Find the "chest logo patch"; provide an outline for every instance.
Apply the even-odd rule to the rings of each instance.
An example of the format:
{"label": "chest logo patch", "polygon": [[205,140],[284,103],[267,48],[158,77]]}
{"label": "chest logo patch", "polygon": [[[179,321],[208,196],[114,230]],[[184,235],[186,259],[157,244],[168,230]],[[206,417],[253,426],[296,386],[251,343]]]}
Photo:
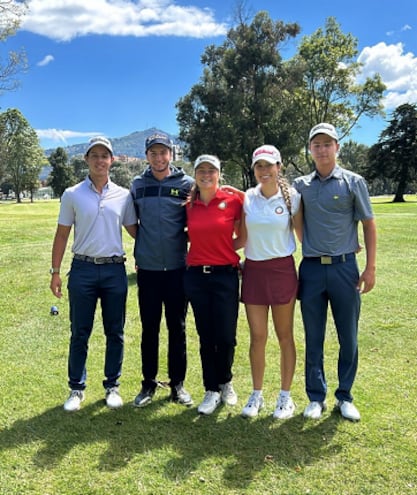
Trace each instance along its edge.
{"label": "chest logo patch", "polygon": [[284,210],[282,206],[278,206],[275,210],[275,212],[278,216],[279,215],[283,214]]}
{"label": "chest logo patch", "polygon": [[171,188],[170,193],[171,197],[172,196],[178,197],[179,195],[179,190],[174,188]]}
{"label": "chest logo patch", "polygon": [[223,201],[219,203],[218,207],[221,211],[222,210],[226,209],[227,205],[226,202]]}

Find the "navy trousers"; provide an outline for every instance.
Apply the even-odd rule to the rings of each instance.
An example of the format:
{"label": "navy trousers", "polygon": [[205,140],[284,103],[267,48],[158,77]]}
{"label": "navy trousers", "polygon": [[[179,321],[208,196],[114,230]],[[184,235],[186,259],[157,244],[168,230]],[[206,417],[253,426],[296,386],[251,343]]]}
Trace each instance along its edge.
{"label": "navy trousers", "polygon": [[127,277],[124,263],[98,265],[85,261],[73,260],[68,281],[68,286],[70,310],[71,332],[68,363],[69,385],[72,390],[85,390],[87,376],[86,363],[88,351],[88,343],[93,327],[97,301],[101,299],[101,313],[106,340],[104,374],[105,378],[102,385],[106,388],[118,386],[122,368],[124,340],[124,329],[126,309],[127,286]]}
{"label": "navy trousers", "polygon": [[358,364],[358,324],[361,304],[360,295],[356,287],[359,275],[355,254],[348,254],[345,261],[332,264],[321,264],[318,258],[303,258],[299,270],[299,296],[305,333],[305,369],[306,391],[310,401],[324,401],[327,391],[327,386],[324,369],[324,357],[323,352],[326,328],[328,305],[330,305],[339,341],[338,370],[338,386],[335,395],[338,400],[352,401],[351,389],[356,375]]}

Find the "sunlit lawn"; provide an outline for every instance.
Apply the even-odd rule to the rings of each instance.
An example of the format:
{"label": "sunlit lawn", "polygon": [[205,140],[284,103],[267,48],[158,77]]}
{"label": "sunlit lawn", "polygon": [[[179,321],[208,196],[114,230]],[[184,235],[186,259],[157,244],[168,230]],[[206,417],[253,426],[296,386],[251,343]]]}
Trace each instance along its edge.
{"label": "sunlit lawn", "polygon": [[[279,354],[275,336],[271,330],[268,348],[265,393],[267,404],[258,419],[247,421],[238,415],[251,390],[248,350],[248,328],[242,306],[239,323],[234,382],[240,399],[237,408],[223,407],[210,417],[198,417],[195,407],[185,409],[167,401],[168,391],[160,389],[153,404],[139,411],[130,404],[140,387],[141,367],[139,347],[140,335],[131,241],[126,237],[130,286],[126,332],[126,351],[121,391],[126,404],[121,410],[111,411],[104,406],[102,386],[103,336],[99,318],[91,341],[88,364],[89,377],[86,402],[77,414],[65,414],[61,407],[68,393],[66,372],[69,331],[67,297],[58,302],[59,316],[49,316],[50,305],[58,303],[49,292],[50,251],[59,205],[56,201],[16,204],[0,204],[1,349],[0,360],[1,391],[0,424],[0,494],[79,495],[101,494],[261,494],[368,495],[417,493],[416,362],[417,353],[416,336],[417,197],[413,196],[405,204],[391,204],[389,198],[376,198],[374,204],[379,233],[377,287],[364,297],[360,333],[360,368],[353,392],[362,416],[361,423],[346,422],[330,410],[317,422],[304,420],[301,414],[306,403],[303,372],[303,330],[297,305],[295,333],[298,352],[298,362],[292,393],[297,405],[295,418],[284,422],[273,421],[271,416],[278,390]],[[186,384],[197,405],[203,394],[197,338],[191,311],[188,318],[188,372]],[[326,368],[329,385],[328,403],[332,404],[336,380],[337,343],[333,326],[329,324],[326,346]],[[161,328],[160,379],[166,381],[166,329]],[[64,265],[68,269],[71,255],[68,251]],[[363,252],[358,261],[363,266]]]}

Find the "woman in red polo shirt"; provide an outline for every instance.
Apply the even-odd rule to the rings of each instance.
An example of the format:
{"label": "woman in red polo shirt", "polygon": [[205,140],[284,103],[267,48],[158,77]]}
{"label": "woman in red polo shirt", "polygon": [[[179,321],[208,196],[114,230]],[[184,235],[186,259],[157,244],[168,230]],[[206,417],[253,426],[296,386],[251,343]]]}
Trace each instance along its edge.
{"label": "woman in red polo shirt", "polygon": [[200,353],[205,391],[205,397],[197,409],[200,414],[210,415],[222,402],[229,405],[235,405],[238,399],[232,385],[232,368],[236,343],[236,330],[239,306],[239,286],[238,271],[239,257],[234,248],[234,237],[240,221],[243,199],[241,195],[219,187],[220,173],[220,162],[217,157],[210,155],[200,155],[195,162],[195,184],[186,205],[188,233],[190,244],[186,262],[187,266],[184,279],[185,291],[193,309],[196,326],[200,341]]}

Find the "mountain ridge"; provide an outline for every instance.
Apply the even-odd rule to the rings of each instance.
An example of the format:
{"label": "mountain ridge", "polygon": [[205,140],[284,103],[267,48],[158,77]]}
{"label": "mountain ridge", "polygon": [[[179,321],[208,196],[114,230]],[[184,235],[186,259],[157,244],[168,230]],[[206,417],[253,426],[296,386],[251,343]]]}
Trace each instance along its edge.
{"label": "mountain ridge", "polygon": [[[148,137],[157,132],[167,134],[174,144],[180,144],[178,137],[174,135],[153,127],[142,131],[135,131],[125,136],[114,138],[108,137],[108,138],[112,144],[114,155],[117,156],[125,155],[130,157],[145,158],[145,142]],[[68,156],[68,158],[72,158],[76,156],[83,156],[89,142],[85,142],[67,146],[59,146],[64,149]],[[47,157],[57,149],[55,148],[50,148],[44,151]]]}

